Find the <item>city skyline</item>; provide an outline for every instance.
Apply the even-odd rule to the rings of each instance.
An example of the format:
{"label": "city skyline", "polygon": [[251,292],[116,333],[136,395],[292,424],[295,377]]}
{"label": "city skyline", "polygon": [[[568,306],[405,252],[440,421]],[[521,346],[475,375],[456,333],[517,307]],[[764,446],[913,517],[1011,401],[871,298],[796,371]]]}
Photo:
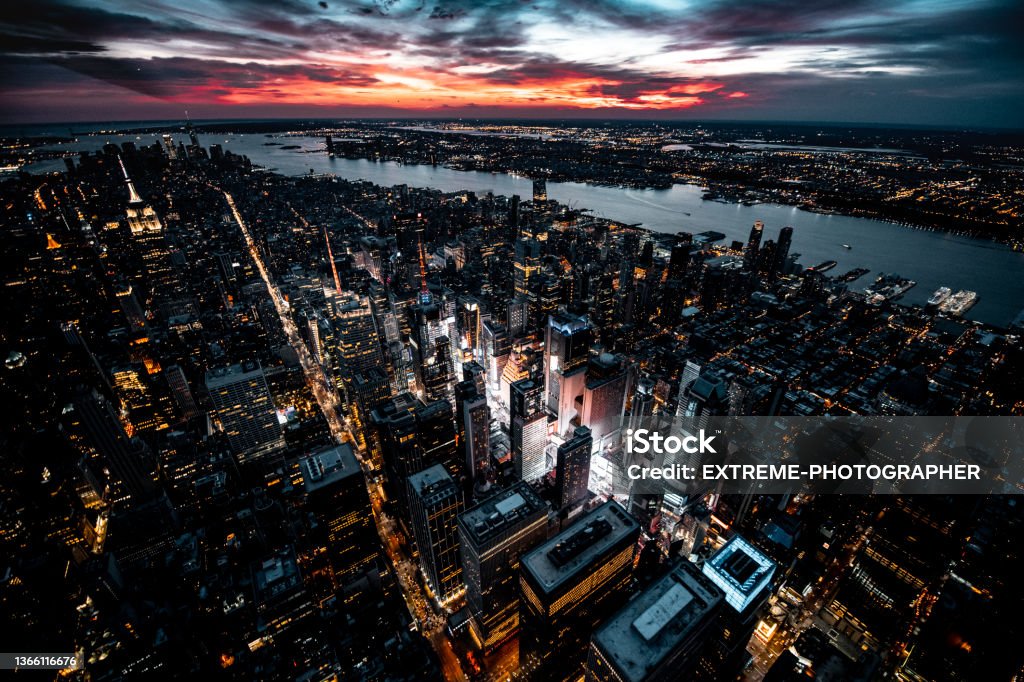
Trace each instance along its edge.
{"label": "city skyline", "polygon": [[345,3],[109,3],[100,0],[83,3],[49,1],[22,8],[6,7],[0,15],[0,83],[5,93],[0,120],[16,123],[180,118],[185,109],[196,119],[286,117],[598,118],[838,121],[964,127],[1020,127],[1016,114],[1024,104],[1023,57],[1013,29],[1023,20],[1021,7],[1011,2],[822,3],[812,8],[783,0],[746,5],[722,2],[548,3],[519,4],[406,2]]}
{"label": "city skyline", "polygon": [[356,680],[363,682],[585,682],[1024,681],[1024,588],[1024,168],[1022,0],[592,0],[42,0],[0,7],[0,284],[0,670],[46,670],[59,679]]}

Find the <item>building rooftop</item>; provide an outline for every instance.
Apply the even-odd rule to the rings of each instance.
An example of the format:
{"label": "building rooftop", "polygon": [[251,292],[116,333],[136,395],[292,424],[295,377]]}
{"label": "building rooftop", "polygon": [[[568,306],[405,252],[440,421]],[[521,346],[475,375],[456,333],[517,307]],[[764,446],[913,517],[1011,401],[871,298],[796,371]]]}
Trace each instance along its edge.
{"label": "building rooftop", "polygon": [[551,328],[556,330],[565,335],[570,335],[575,333],[589,330],[589,322],[586,316],[578,315],[564,311],[561,311],[549,316],[548,323]]}
{"label": "building rooftop", "polygon": [[646,679],[649,673],[678,648],[716,613],[724,598],[722,593],[690,563],[683,563],[634,598],[621,610],[607,621],[595,632],[593,640],[602,653],[615,667],[621,678],[628,682]]}
{"label": "building rooftop", "polygon": [[776,567],[773,561],[738,534],[731,539],[712,557],[703,566],[703,573],[725,592],[727,602],[736,610],[741,612],[758,597],[762,590],[769,584]]}
{"label": "building rooftop", "polygon": [[229,366],[212,369],[206,373],[206,384],[208,388],[213,388],[247,379],[250,375],[261,374],[262,370],[258,362],[252,361],[247,361],[242,363]]}
{"label": "building rooftop", "polygon": [[257,606],[261,606],[302,585],[297,564],[294,556],[289,548],[285,548],[253,566],[253,584]]}
{"label": "building rooftop", "polygon": [[408,484],[414,495],[428,504],[435,497],[447,497],[451,495],[455,486],[453,480],[443,465],[436,464],[420,472],[409,476]]}
{"label": "building rooftop", "polygon": [[549,593],[588,565],[596,557],[629,536],[638,534],[639,525],[617,502],[609,501],[584,516],[567,529],[522,558],[522,567],[530,573],[541,588]]}
{"label": "building rooftop", "polygon": [[482,503],[468,510],[459,516],[459,521],[464,533],[479,546],[485,543],[490,539],[521,523],[526,519],[535,518],[542,514],[546,515],[547,505],[532,490],[527,484],[520,482],[486,500]]}
{"label": "building rooftop", "polygon": [[301,460],[301,465],[305,489],[308,494],[361,472],[360,467],[351,446],[347,442],[343,444],[325,449],[311,455]]}

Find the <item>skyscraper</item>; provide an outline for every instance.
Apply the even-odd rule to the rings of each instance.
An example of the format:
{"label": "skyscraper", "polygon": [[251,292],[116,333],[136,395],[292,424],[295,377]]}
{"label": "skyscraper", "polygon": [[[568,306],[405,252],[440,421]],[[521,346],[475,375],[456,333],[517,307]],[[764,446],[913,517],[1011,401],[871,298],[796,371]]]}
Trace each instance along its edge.
{"label": "skyscraper", "polygon": [[457,517],[464,509],[463,492],[440,463],[408,477],[408,494],[411,516],[411,523],[421,566],[428,589],[438,603],[444,603],[457,596],[462,589],[462,570],[458,546]]}
{"label": "skyscraper", "polygon": [[583,391],[592,336],[592,331],[586,317],[564,312],[549,316],[545,334],[544,365],[545,380],[544,391],[544,405],[548,412],[557,419],[556,433],[560,435],[565,433],[572,418],[576,416],[576,399]]}
{"label": "skyscraper", "polygon": [[427,467],[437,463],[442,464],[455,480],[462,481],[467,473],[464,452],[458,447],[453,404],[445,400],[438,400],[425,404],[418,405],[415,411],[417,426],[417,440],[422,451],[422,467]]}
{"label": "skyscraper", "polygon": [[199,414],[199,410],[196,404],[183,369],[176,364],[166,368],[164,375],[176,405],[182,418],[187,421]]}
{"label": "skyscraper", "polygon": [[300,465],[307,505],[317,516],[318,524],[311,539],[317,547],[313,552],[315,570],[323,570],[327,572],[335,589],[369,571],[378,571],[381,554],[381,545],[375,526],[365,479],[350,445],[344,444],[321,450],[301,460]]}
{"label": "skyscraper", "polygon": [[423,392],[425,401],[443,400],[454,402],[454,391],[455,375],[450,342],[448,336],[439,336],[435,341],[431,358],[427,358],[421,369],[423,381]]}
{"label": "skyscraper", "polygon": [[676,236],[676,240],[671,250],[669,263],[668,278],[680,281],[685,281],[688,272],[693,240],[691,233],[681,233]]}
{"label": "skyscraper", "polygon": [[628,419],[624,425],[627,432],[641,428],[642,422],[653,415],[655,382],[647,377],[643,377],[638,380],[631,402]]}
{"label": "skyscraper", "polygon": [[156,491],[154,462],[148,448],[141,439],[128,437],[114,407],[99,391],[81,391],[64,409],[61,416],[61,429],[81,456],[80,467],[99,498],[107,505],[134,506],[150,500]]}
{"label": "skyscraper", "polygon": [[729,407],[728,400],[728,386],[722,377],[716,372],[706,372],[699,376],[686,387],[685,392],[680,398],[680,405],[683,413],[676,415],[693,418],[695,428],[705,428],[710,418],[714,416],[723,416],[728,414]]}
{"label": "skyscraper", "polygon": [[791,246],[793,233],[793,227],[786,226],[781,229],[778,241],[776,245],[774,257],[775,258],[774,267],[774,273],[777,275],[785,274]]}
{"label": "skyscraper", "polygon": [[416,414],[417,400],[409,393],[403,393],[391,399],[371,412],[373,431],[371,457],[385,471],[384,488],[387,497],[395,504],[397,517],[400,523],[407,523],[408,511],[406,479],[411,475],[423,469],[422,451],[419,444]]}
{"label": "skyscraper", "polygon": [[373,367],[384,368],[384,361],[380,339],[375,320],[368,298],[363,296],[350,295],[339,300],[335,307],[334,321],[338,331],[338,344],[344,368],[350,375],[359,372],[363,372]]}
{"label": "skyscraper", "polygon": [[521,556],[546,538],[548,506],[525,483],[520,482],[461,514],[458,523],[464,580],[466,584],[471,633],[477,645],[485,651],[491,651],[518,632],[520,619],[519,569]]}
{"label": "skyscraper", "polygon": [[586,645],[596,625],[622,605],[628,595],[628,586],[633,566],[634,549],[640,532],[639,524],[616,502],[609,501],[584,516],[566,530],[525,555],[521,561],[520,583],[523,599],[520,657],[523,664],[536,664],[544,680],[578,679],[586,654]]}
{"label": "skyscraper", "polygon": [[547,418],[541,408],[541,386],[529,379],[522,379],[511,384],[510,399],[510,431],[513,460],[517,478],[524,481],[531,481],[543,476],[547,469],[545,450],[547,435]]}
{"label": "skyscraper", "polygon": [[372,411],[387,401],[390,394],[390,382],[384,370],[378,367],[372,367],[364,372],[359,372],[352,375],[349,383],[351,404],[350,408],[354,429],[354,434],[360,447],[365,447],[371,426],[371,415]]}
{"label": "skyscraper", "polygon": [[724,592],[727,606],[720,614],[722,636],[716,638],[712,647],[704,654],[698,678],[705,680],[732,679],[739,672],[743,662],[746,646],[756,625],[758,611],[768,598],[776,566],[770,558],[739,535],[734,535],[720,550],[703,564],[702,573]]}
{"label": "skyscraper", "polygon": [[506,326],[487,320],[483,325],[484,355],[484,366],[487,371],[488,383],[493,387],[497,387],[511,351],[511,343]]}
{"label": "skyscraper", "polygon": [[513,338],[519,338],[525,335],[529,322],[529,303],[525,296],[518,295],[508,304],[507,317],[509,335]]}
{"label": "skyscraper", "polygon": [[458,386],[462,387],[461,399],[457,398],[459,429],[464,445],[466,468],[471,478],[476,481],[482,476],[489,463],[490,445],[490,411],[485,397],[479,393],[475,384],[471,382],[463,382]]}
{"label": "skyscraper", "polygon": [[747,270],[751,270],[755,269],[757,261],[764,228],[763,222],[757,220],[753,225],[750,232],[744,253],[744,266]]}
{"label": "skyscraper", "polygon": [[586,682],[663,682],[691,679],[701,662],[703,651],[709,640],[721,635],[717,617],[723,606],[723,593],[691,564],[684,561],[679,563],[665,576],[640,593],[617,613],[599,627],[591,639],[586,668]]}
{"label": "skyscraper", "polygon": [[214,404],[216,417],[240,463],[253,461],[283,448],[285,444],[273,401],[261,366],[255,361],[248,361],[237,365],[212,370],[206,373],[206,387]]}
{"label": "skyscraper", "polygon": [[531,311],[536,307],[537,295],[535,288],[537,275],[540,271],[541,242],[531,237],[523,237],[516,240],[514,247],[513,276],[513,286],[516,297],[527,302]]}
{"label": "skyscraper", "polygon": [[163,292],[174,284],[170,266],[170,258],[162,224],[155,210],[138,193],[123,164],[119,157],[119,162],[129,193],[129,200],[126,210],[126,217],[132,240],[133,247],[141,259],[143,267],[141,273],[144,277],[135,277],[137,282],[153,295]]}
{"label": "skyscraper", "polygon": [[556,458],[556,487],[560,510],[566,510],[585,500],[588,494],[588,485],[590,469],[590,460],[593,441],[590,429],[585,426],[578,426],[575,430],[572,438],[558,447]]}
{"label": "skyscraper", "polygon": [[607,353],[603,353],[590,361],[587,373],[580,422],[590,428],[594,444],[599,451],[604,449],[606,442],[617,440],[620,429],[625,405],[627,385],[627,374],[621,358]]}
{"label": "skyscraper", "polygon": [[685,364],[679,384],[676,417],[691,416],[688,412],[690,408],[689,401],[687,394],[688,390],[700,376],[701,368],[700,364],[692,360],[687,360]]}

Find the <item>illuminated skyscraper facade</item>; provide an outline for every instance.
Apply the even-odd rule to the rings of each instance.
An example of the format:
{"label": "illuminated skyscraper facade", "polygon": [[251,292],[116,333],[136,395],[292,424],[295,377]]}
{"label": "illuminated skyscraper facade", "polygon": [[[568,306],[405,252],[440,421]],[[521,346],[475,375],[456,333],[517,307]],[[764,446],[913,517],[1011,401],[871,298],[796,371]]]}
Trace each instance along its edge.
{"label": "illuminated skyscraper facade", "polygon": [[281,425],[263,371],[258,362],[248,362],[212,370],[206,373],[206,387],[215,408],[215,417],[240,463],[251,462],[282,449],[284,445]]}
{"label": "illuminated skyscraper facade", "polygon": [[575,524],[521,558],[521,587],[523,601],[520,652],[521,664],[537,666],[545,680],[566,680],[578,678],[586,655],[586,645],[596,625],[621,606],[628,596],[628,587],[633,567],[634,550],[641,529],[638,524],[617,502],[609,501],[582,517]]}
{"label": "illuminated skyscraper facade", "polygon": [[518,632],[520,620],[519,569],[521,556],[545,540],[549,507],[523,482],[516,484],[461,514],[458,521],[463,572],[471,618],[470,625],[472,635],[477,646],[487,651],[493,650]]}

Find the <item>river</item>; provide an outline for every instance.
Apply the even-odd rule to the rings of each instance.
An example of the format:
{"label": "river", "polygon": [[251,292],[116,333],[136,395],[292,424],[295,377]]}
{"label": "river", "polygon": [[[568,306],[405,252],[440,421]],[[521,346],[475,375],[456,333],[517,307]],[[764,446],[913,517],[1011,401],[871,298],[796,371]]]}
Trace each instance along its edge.
{"label": "river", "polygon": [[[548,197],[577,208],[589,209],[596,215],[666,233],[716,231],[726,234],[726,241],[746,241],[753,221],[760,220],[765,224],[764,239],[776,239],[781,226],[794,226],[792,252],[801,253],[800,263],[807,267],[832,259],[839,265],[828,273],[835,276],[859,266],[872,271],[850,286],[861,289],[882,273],[897,273],[918,283],[900,301],[909,304],[923,304],[938,287],[975,290],[980,300],[964,317],[998,325],[1007,325],[1024,306],[1024,253],[1016,252],[1001,244],[908,227],[872,219],[812,213],[794,207],[772,204],[746,205],[703,200],[700,186],[679,184],[664,190],[645,190],[548,181]],[[531,197],[531,180],[500,173],[454,170],[443,167],[327,157],[320,138],[304,136],[270,138],[263,135],[199,135],[201,145],[220,144],[227,150],[248,156],[254,163],[284,174],[330,173],[349,180],[365,180],[384,186],[404,185],[435,188],[448,192],[464,190]],[[99,149],[104,143],[134,140],[138,146],[158,140],[156,135],[129,136],[112,134],[91,136],[51,147],[71,152]],[[65,168],[59,159],[31,163],[25,168],[36,173]],[[298,149],[282,149],[282,145],[298,145]]]}

